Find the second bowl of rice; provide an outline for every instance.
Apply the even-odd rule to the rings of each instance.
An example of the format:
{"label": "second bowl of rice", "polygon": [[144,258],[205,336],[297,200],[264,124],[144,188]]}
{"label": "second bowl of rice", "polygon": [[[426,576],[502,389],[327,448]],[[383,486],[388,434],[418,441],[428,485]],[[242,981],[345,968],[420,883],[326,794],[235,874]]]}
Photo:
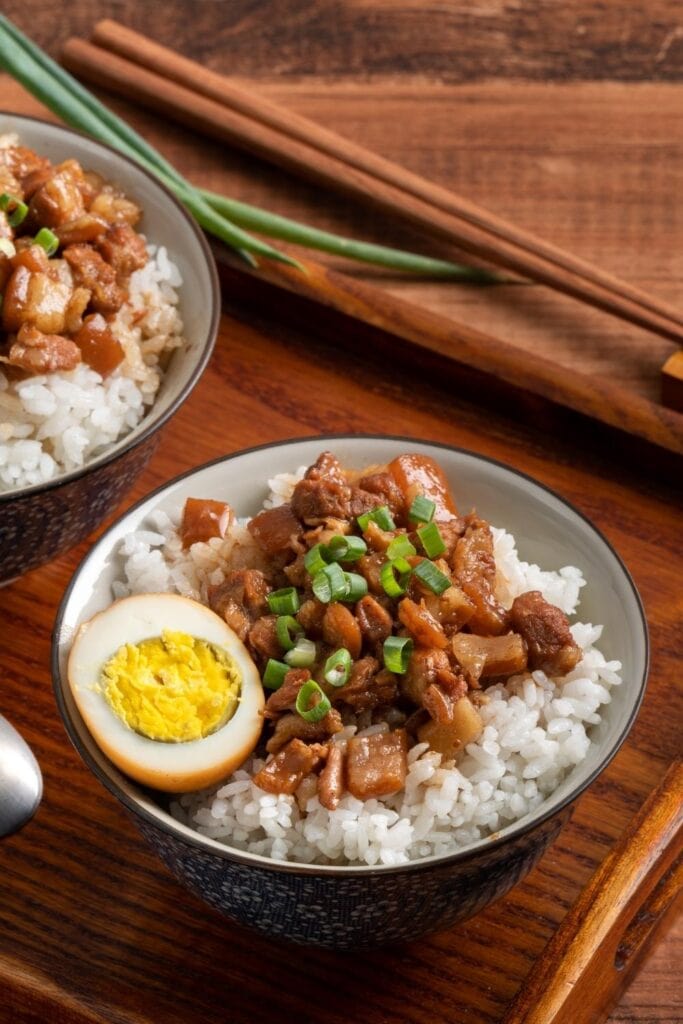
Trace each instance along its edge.
{"label": "second bowl of rice", "polygon": [[138,230],[146,243],[147,262],[129,276],[124,304],[107,321],[125,357],[113,373],[100,374],[84,361],[69,370],[23,375],[0,363],[0,585],[46,562],[87,536],[116,506],[149,459],[157,443],[159,431],[189,395],[209,359],[217,332],[220,308],[219,287],[213,257],[200,229],[181,205],[155,178],[116,151],[66,128],[32,118],[0,112],[0,156],[11,147],[24,146],[57,165],[76,159],[82,168],[106,180],[143,210]]}

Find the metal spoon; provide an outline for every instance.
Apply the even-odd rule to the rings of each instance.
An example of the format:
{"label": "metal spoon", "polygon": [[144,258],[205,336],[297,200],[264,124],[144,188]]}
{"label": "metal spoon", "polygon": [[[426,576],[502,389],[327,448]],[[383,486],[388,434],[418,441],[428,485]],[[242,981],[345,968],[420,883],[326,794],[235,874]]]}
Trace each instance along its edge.
{"label": "metal spoon", "polygon": [[0,714],[0,839],[17,831],[34,815],[41,801],[43,790],[42,775],[38,764],[29,746],[16,730],[4,717]]}

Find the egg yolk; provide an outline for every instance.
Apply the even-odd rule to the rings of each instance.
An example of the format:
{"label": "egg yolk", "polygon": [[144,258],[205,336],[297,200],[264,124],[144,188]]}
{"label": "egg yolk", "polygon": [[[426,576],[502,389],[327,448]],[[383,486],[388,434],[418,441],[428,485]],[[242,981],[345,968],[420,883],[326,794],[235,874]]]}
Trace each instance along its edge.
{"label": "egg yolk", "polygon": [[241,680],[240,672],[227,653],[214,645],[181,632],[163,631],[161,637],[150,638],[136,644],[124,644],[104,665],[100,685],[105,697],[115,714],[134,731],[150,739],[171,742],[192,741],[209,735],[227,722],[234,712],[238,702]]}

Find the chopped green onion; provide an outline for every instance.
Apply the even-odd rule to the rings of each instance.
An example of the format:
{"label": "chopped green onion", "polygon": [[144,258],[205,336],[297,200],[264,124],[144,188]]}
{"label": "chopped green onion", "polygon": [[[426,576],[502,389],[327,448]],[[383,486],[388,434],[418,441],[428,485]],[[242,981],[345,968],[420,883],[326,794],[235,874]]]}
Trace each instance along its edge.
{"label": "chopped green onion", "polygon": [[4,238],[0,238],[0,252],[9,258],[13,257],[17,253],[14,244],[8,239]]}
{"label": "chopped green onion", "polygon": [[304,629],[296,619],[289,615],[280,615],[276,621],[276,632],[278,640],[283,650],[288,651],[294,647],[298,640],[304,636]]}
{"label": "chopped green onion", "polygon": [[[298,693],[296,700],[296,710],[305,721],[313,723],[318,722],[328,714],[331,709],[331,703],[318,684],[312,679],[304,683]],[[311,706],[311,699],[317,695],[319,700]]]}
{"label": "chopped green onion", "polygon": [[422,495],[419,495],[414,498],[409,511],[409,519],[414,522],[420,522],[427,523],[432,520],[436,507],[436,503]]}
{"label": "chopped green onion", "polygon": [[392,560],[416,555],[416,549],[406,534],[399,534],[391,541],[386,551],[387,557]]}
{"label": "chopped green onion", "polygon": [[267,600],[271,612],[280,615],[293,615],[298,611],[300,606],[298,593],[294,587],[288,587],[274,591],[268,595]]}
{"label": "chopped green onion", "polygon": [[326,552],[330,561],[345,562],[351,562],[356,561],[367,552],[367,545],[362,538],[354,536],[346,536],[340,535],[332,538],[326,546]]}
{"label": "chopped green onion", "polygon": [[315,576],[319,572],[327,565],[329,560],[325,556],[326,552],[323,544],[317,544],[307,552],[304,558],[304,565],[306,570],[311,576]]}
{"label": "chopped green onion", "polygon": [[285,662],[292,667],[305,668],[310,666],[315,662],[317,651],[316,646],[314,642],[305,638],[301,638],[296,643],[284,656]]}
{"label": "chopped green onion", "polygon": [[380,581],[385,592],[389,597],[394,598],[402,596],[406,591],[407,583],[412,571],[410,564],[404,558],[400,558],[384,563],[380,572]]}
{"label": "chopped green onion", "polygon": [[422,527],[417,529],[417,535],[424,550],[428,557],[432,559],[440,556],[446,551],[446,547],[436,522],[430,522]]}
{"label": "chopped green onion", "polygon": [[0,194],[0,210],[4,211],[7,215],[7,221],[10,226],[15,227],[19,226],[27,216],[29,210],[28,205],[18,198],[7,193]]}
{"label": "chopped green onion", "polygon": [[387,506],[381,506],[372,510],[357,517],[357,522],[364,533],[367,529],[370,521],[375,522],[380,529],[385,530],[393,530],[396,528],[395,523]]}
{"label": "chopped green onion", "polygon": [[408,637],[389,636],[385,641],[383,647],[383,658],[385,668],[396,674],[404,674],[407,670],[408,666],[413,650],[413,641]]}
{"label": "chopped green onion", "polygon": [[262,679],[263,686],[271,690],[276,690],[280,688],[288,671],[290,670],[290,666],[274,659],[269,659],[266,666]]}
{"label": "chopped green onion", "polygon": [[413,570],[413,575],[416,577],[435,594],[439,595],[452,586],[452,581],[431,561],[425,559],[416,566]]}
{"label": "chopped green onion", "polygon": [[328,603],[344,599],[347,592],[347,582],[345,573],[336,562],[326,566],[313,577],[312,588],[315,595],[321,602]]}
{"label": "chopped green onion", "polygon": [[41,228],[38,232],[33,240],[35,244],[41,247],[45,250],[47,256],[50,257],[56,253],[60,245],[59,238],[49,228]]}
{"label": "chopped green onion", "polygon": [[340,687],[346,684],[350,675],[352,664],[352,659],[349,651],[345,648],[340,648],[329,657],[325,663],[324,670],[324,677],[326,682],[335,687]]}
{"label": "chopped green onion", "polygon": [[347,587],[346,593],[342,600],[349,602],[355,602],[359,600],[368,593],[368,585],[367,581],[362,575],[348,572],[345,575]]}

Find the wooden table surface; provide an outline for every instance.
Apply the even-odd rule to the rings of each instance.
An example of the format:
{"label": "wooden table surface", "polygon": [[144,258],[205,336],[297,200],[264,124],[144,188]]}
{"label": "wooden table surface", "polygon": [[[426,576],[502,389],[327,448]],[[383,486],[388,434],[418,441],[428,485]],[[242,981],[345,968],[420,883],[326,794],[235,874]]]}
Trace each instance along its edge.
{"label": "wooden table surface", "polygon": [[[93,779],[69,745],[52,700],[48,666],[51,622],[64,589],[88,543],[0,591],[0,708],[33,744],[45,773],[45,800],[34,823],[0,846],[0,1022],[157,1024],[211,1020],[238,1024],[285,1019],[339,1024],[358,1019],[368,1024],[497,1023],[534,961],[593,871],[681,746],[681,647],[680,470],[629,439],[516,390],[491,388],[377,338],[273,296],[262,299],[229,287],[217,350],[200,385],[164,433],[162,445],[123,507],[178,472],[237,448],[292,436],[345,431],[400,433],[465,446],[529,472],[573,502],[604,531],[631,568],[646,605],[653,646],[652,676],[642,712],[624,749],[577,806],[573,820],[536,869],[509,896],[470,922],[417,944],[354,956],[286,948],[253,936],[215,914],[179,886],[144,845],[118,805]],[[409,0],[183,2],[105,5],[95,0],[76,0],[58,17],[48,0],[8,0],[3,11],[54,53],[68,33],[83,33],[107,13],[221,70],[252,80],[267,94],[308,114],[675,302],[683,280],[683,230],[679,199],[683,182],[683,26],[677,1],[599,3],[477,1],[460,5],[425,5]],[[558,359],[604,373],[605,360],[643,393],[650,393],[667,344],[531,285],[482,291],[354,270],[398,292],[533,349],[557,343]],[[366,211],[119,103],[114,103],[195,181],[328,227],[414,247],[420,240]],[[670,927],[612,1013],[611,1022],[679,1022],[683,1020],[680,980],[683,928]],[[42,111],[19,87],[0,77],[0,107],[30,114]]]}

